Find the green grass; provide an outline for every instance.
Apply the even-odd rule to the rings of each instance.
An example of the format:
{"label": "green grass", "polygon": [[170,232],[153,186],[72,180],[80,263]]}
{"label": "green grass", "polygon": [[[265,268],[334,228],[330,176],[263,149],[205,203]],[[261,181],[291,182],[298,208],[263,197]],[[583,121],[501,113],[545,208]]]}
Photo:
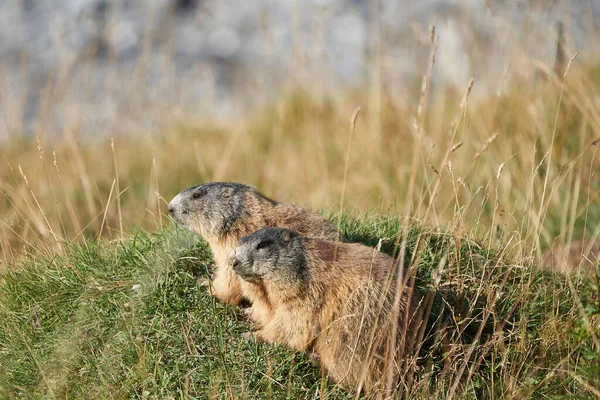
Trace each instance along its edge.
{"label": "green grass", "polygon": [[[33,252],[0,275],[0,398],[208,398],[293,399],[316,398],[341,399],[351,397],[322,378],[321,369],[311,365],[306,356],[279,347],[250,342],[241,337],[251,327],[236,310],[214,300],[197,282],[198,276],[206,276],[211,263],[210,251],[197,235],[173,227],[151,234],[140,231],[121,242],[92,241],[72,246],[63,255],[49,258]],[[432,305],[431,324],[448,338],[444,346],[432,339],[423,350],[410,381],[410,398],[438,398],[453,395],[460,398],[591,398],[600,387],[600,349],[596,346],[600,331],[600,294],[595,281],[549,274],[511,260],[511,256],[500,247],[492,251],[474,241],[413,225],[407,237],[406,266],[416,265],[418,285]],[[343,216],[339,222],[344,234],[351,240],[376,245],[380,238],[388,238],[381,250],[392,253],[402,221],[391,216],[360,219]],[[483,320],[486,328],[476,335]]]}
{"label": "green grass", "polygon": [[208,249],[196,236],[178,229],[151,235],[140,232],[122,244],[92,243],[71,248],[67,256],[51,260],[31,258],[6,272],[0,287],[0,361],[0,397],[26,396],[36,398],[125,398],[138,397],[161,398],[205,397],[212,393],[244,393],[250,398],[261,398],[269,392],[276,398],[286,398],[286,393],[315,392],[320,388],[320,371],[309,366],[305,358],[280,348],[254,344],[241,339],[241,334],[249,329],[249,325],[232,309],[216,301],[195,283],[198,276],[205,275],[212,258]]}

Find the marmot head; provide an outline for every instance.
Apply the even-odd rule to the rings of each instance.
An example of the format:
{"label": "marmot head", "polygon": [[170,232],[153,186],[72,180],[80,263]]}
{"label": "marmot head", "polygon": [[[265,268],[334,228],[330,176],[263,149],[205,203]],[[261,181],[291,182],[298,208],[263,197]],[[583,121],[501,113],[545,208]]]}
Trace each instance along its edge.
{"label": "marmot head", "polygon": [[250,282],[257,282],[264,279],[281,283],[305,283],[308,279],[307,258],[306,251],[302,242],[302,237],[295,231],[283,228],[265,228],[243,237],[239,240],[238,245],[231,254],[228,260],[234,271],[243,279]]}
{"label": "marmot head", "polygon": [[172,218],[179,224],[206,237],[221,236],[228,233],[237,220],[244,217],[246,197],[245,193],[256,190],[249,186],[237,183],[223,182],[212,182],[186,189],[177,195],[169,204],[169,212]]}

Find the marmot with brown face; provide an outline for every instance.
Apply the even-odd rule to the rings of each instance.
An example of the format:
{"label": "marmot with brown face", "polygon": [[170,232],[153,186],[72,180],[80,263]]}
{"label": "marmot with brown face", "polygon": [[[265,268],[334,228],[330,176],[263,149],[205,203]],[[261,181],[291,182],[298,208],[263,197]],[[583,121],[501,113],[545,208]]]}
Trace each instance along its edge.
{"label": "marmot with brown face", "polygon": [[[234,271],[257,291],[265,294],[266,302],[256,302],[255,307],[260,307],[260,329],[252,333],[256,339],[270,343],[277,342],[301,351],[307,351],[317,356],[330,377],[346,389],[380,393],[385,386],[387,373],[391,372],[394,379],[391,383],[395,387],[401,374],[403,360],[412,351],[415,334],[419,328],[418,313],[420,295],[410,282],[408,274],[400,274],[397,270],[397,261],[373,248],[358,244],[341,243],[303,237],[298,233],[287,229],[270,228],[260,230],[242,238],[230,256],[230,262]],[[394,346],[392,336],[393,332],[397,333]],[[395,289],[400,281],[400,291]]]}
{"label": "marmot with brown face", "polygon": [[[201,235],[209,243],[216,265],[211,286],[213,295],[223,301],[238,305],[244,297],[242,288],[244,284],[233,272],[227,262],[227,257],[237,244],[240,238],[262,228],[269,227],[284,227],[293,229],[308,237],[323,238],[334,241],[342,239],[335,225],[320,215],[308,209],[292,204],[279,203],[263,195],[254,188],[240,183],[213,182],[188,188],[177,195],[169,204],[169,213],[176,222]],[[248,311],[251,318],[252,311]]]}

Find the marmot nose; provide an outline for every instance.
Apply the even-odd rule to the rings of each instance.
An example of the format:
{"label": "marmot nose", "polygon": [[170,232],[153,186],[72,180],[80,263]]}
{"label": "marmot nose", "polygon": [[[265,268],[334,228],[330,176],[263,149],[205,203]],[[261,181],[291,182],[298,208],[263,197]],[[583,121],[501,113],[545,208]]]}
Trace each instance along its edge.
{"label": "marmot nose", "polygon": [[174,207],[173,206],[169,206],[168,209],[168,210],[171,216],[172,215],[173,215],[175,211]]}

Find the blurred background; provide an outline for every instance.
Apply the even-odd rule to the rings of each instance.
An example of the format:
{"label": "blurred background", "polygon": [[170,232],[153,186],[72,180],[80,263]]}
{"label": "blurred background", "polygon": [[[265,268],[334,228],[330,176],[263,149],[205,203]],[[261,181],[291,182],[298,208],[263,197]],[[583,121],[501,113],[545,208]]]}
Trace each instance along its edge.
{"label": "blurred background", "polygon": [[[318,209],[359,214],[388,212],[421,219],[425,224],[449,227],[459,234],[473,234],[495,243],[513,241],[517,253],[539,258],[542,251],[556,244],[597,237],[600,217],[598,167],[595,142],[600,136],[599,0],[430,0],[414,1],[336,0],[239,2],[226,0],[4,0],[0,2],[0,151],[3,159],[0,174],[0,246],[6,263],[26,249],[46,244],[53,251],[61,251],[65,243],[102,235],[115,238],[138,226],[153,230],[166,222],[165,205],[180,189],[209,180],[234,180],[252,184],[277,200],[298,202]],[[350,122],[358,106],[361,110],[353,129]]]}
{"label": "blurred background", "polygon": [[13,133],[36,134],[36,120],[48,131],[60,131],[77,119],[89,133],[129,132],[133,129],[152,129],[153,124],[178,111],[221,119],[233,118],[276,101],[282,89],[292,86],[310,87],[315,94],[330,94],[379,82],[389,95],[400,100],[417,93],[427,63],[430,26],[435,25],[440,42],[433,79],[435,85],[451,86],[463,91],[472,77],[477,81],[473,92],[480,98],[497,92],[505,80],[513,81],[517,77],[534,80],[539,69],[564,69],[566,60],[557,59],[557,43],[564,41],[564,54],[570,57],[577,49],[586,61],[595,63],[600,53],[596,42],[600,5],[599,1],[518,0],[506,1],[484,0],[369,1],[365,0],[264,1],[246,2],[198,0],[36,0],[4,0],[0,6],[0,44],[3,96],[1,134],[3,138]]}

